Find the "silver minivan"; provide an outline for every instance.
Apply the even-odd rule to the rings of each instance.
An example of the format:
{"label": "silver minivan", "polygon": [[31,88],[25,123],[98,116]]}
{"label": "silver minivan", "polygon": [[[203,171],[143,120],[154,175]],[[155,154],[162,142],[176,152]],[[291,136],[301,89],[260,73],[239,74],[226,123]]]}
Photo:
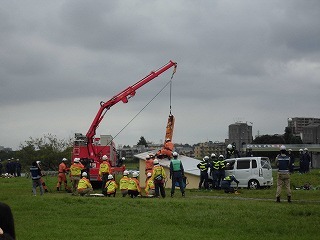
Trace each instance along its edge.
{"label": "silver minivan", "polygon": [[[240,158],[225,159],[226,164],[225,173],[226,176],[230,175],[234,175],[239,182],[238,187],[244,188],[255,189],[266,187],[272,187],[273,183],[272,169],[270,161],[268,157],[244,157]],[[232,185],[236,185],[233,181]]]}

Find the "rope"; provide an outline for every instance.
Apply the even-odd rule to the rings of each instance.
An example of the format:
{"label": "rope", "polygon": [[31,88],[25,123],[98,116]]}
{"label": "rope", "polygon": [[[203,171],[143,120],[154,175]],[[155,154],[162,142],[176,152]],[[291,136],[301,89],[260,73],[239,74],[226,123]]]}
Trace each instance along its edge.
{"label": "rope", "polygon": [[[127,124],[106,144],[109,145],[125,128],[143,111],[159,94],[170,84],[168,83],[172,84],[172,79],[175,72],[175,69],[171,77],[170,82],[169,80],[156,95],[141,109]],[[171,87],[170,89],[170,110],[171,108]],[[99,153],[101,153],[104,148],[103,147]],[[171,114],[171,111],[170,112]]]}

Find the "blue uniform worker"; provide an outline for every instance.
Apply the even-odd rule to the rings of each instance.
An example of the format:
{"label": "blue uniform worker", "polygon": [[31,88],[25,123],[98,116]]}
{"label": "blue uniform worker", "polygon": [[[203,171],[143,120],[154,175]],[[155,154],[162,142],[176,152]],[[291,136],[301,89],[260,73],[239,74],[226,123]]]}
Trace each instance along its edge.
{"label": "blue uniform worker", "polygon": [[238,186],[239,182],[235,177],[234,175],[231,175],[226,177],[222,180],[221,185],[221,189],[223,189],[225,193],[234,193],[235,191],[233,187],[231,187],[231,184],[233,181],[237,183]]}

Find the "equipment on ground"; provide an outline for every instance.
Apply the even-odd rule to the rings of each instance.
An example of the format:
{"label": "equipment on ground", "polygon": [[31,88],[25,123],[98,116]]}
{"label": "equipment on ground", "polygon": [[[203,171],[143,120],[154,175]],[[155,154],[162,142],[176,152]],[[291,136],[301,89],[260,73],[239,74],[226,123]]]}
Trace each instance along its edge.
{"label": "equipment on ground", "polygon": [[80,158],[81,163],[85,166],[85,170],[88,172],[88,176],[91,181],[101,181],[99,174],[99,170],[102,160],[102,156],[106,155],[111,166],[111,170],[112,174],[121,173],[125,170],[125,165],[117,167],[116,165],[117,161],[117,154],[115,144],[113,141],[113,137],[109,135],[101,135],[100,138],[96,137],[96,131],[108,110],[113,106],[119,102],[127,103],[129,99],[135,95],[137,90],[158,76],[172,67],[174,67],[174,75],[177,65],[178,64],[170,60],[168,63],[157,70],[153,71],[148,75],[133,85],[127,88],[106,102],[100,102],[100,107],[88,131],[85,136],[80,133],[75,133],[75,137],[72,155],[72,159],[76,158]]}

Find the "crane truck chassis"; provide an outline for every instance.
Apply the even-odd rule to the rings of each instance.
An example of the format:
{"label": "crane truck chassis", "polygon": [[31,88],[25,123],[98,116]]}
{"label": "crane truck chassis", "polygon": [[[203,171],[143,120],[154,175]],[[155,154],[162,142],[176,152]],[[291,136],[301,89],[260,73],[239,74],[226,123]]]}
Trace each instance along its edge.
{"label": "crane truck chassis", "polygon": [[122,173],[125,169],[125,165],[121,166],[117,166],[117,151],[112,136],[108,135],[101,135],[100,137],[96,137],[96,131],[108,110],[113,106],[119,102],[127,103],[129,99],[135,95],[137,90],[158,76],[172,67],[174,67],[173,74],[175,73],[177,67],[177,63],[170,60],[167,64],[154,71],[142,79],[111,98],[111,99],[106,102],[100,102],[100,107],[86,135],[79,133],[75,133],[75,136],[72,153],[72,163],[75,158],[80,158],[80,160],[83,164],[90,180],[93,181],[101,181],[99,174],[99,170],[103,155],[107,155],[108,158],[111,165],[111,170],[112,174]]}

